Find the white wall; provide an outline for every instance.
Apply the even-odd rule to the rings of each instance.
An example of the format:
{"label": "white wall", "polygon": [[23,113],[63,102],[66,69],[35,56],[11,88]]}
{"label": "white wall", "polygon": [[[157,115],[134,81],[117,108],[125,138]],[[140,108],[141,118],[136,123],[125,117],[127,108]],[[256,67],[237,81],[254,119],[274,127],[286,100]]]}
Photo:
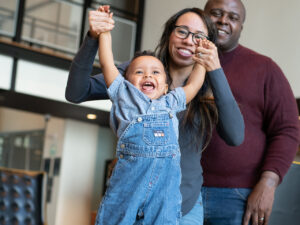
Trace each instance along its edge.
{"label": "white wall", "polygon": [[[300,0],[290,0],[286,1],[278,0],[243,0],[247,11],[247,16],[240,42],[244,45],[270,57],[280,66],[291,84],[294,94],[298,98],[300,98],[300,71],[298,66],[300,58],[300,31],[298,23],[300,20]],[[198,7],[203,8],[205,4],[206,0],[147,0],[145,6],[145,13],[142,37],[142,49],[150,49],[154,50],[161,35],[163,26],[167,19],[176,12],[185,7]]]}
{"label": "white wall", "polygon": [[66,120],[65,123],[64,144],[63,148],[59,186],[57,197],[57,203],[55,225],[89,225],[91,217],[91,210],[92,192],[94,180],[94,176],[95,160],[97,149],[98,132],[99,126],[73,120]]}
{"label": "white wall", "polygon": [[[65,130],[65,120],[60,118],[51,117],[47,123],[45,137],[44,147],[43,158],[51,159],[50,167],[48,175],[48,178],[52,178],[51,197],[51,201],[46,204],[46,213],[47,217],[46,220],[48,225],[54,225],[56,217],[57,212],[58,196],[58,192],[60,187],[60,183],[61,177],[56,175],[56,176],[53,175],[54,159],[57,158],[62,158],[64,142]],[[61,166],[60,169],[61,171]]]}
{"label": "white wall", "polygon": [[92,196],[95,196],[92,200],[92,210],[94,211],[98,209],[100,202],[102,198],[103,189],[105,174],[105,166],[106,160],[115,158],[115,154],[116,144],[117,140],[115,135],[110,128],[103,127],[99,127],[98,143],[98,147],[97,149],[95,166],[94,177],[93,192]]}
{"label": "white wall", "polygon": [[297,98],[300,98],[300,74],[299,70],[300,54],[300,31],[299,27],[300,15],[299,11],[300,9],[300,0],[290,0],[286,1],[278,0],[247,0],[244,1],[247,11],[247,16],[241,38],[241,43],[248,47],[253,49],[272,58],[281,68],[288,79],[293,90],[294,94]]}

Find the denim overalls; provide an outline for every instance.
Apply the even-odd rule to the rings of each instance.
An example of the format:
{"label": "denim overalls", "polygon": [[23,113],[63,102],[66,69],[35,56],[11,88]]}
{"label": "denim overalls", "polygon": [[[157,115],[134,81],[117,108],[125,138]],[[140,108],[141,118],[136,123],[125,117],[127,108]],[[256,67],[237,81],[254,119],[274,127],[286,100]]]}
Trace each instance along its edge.
{"label": "denim overalls", "polygon": [[[96,221],[96,225],[136,225],[140,224],[149,225],[177,225],[180,217],[181,204],[180,183],[181,179],[180,162],[180,152],[178,142],[178,120],[172,110],[164,110],[160,112],[141,114],[134,116],[119,138],[117,145],[117,151],[118,161],[109,182],[109,185],[98,212]],[[148,107],[152,108],[159,107],[156,101]],[[127,98],[121,91],[123,98]],[[124,114],[124,112],[116,114]],[[113,111],[118,111],[114,108]]]}

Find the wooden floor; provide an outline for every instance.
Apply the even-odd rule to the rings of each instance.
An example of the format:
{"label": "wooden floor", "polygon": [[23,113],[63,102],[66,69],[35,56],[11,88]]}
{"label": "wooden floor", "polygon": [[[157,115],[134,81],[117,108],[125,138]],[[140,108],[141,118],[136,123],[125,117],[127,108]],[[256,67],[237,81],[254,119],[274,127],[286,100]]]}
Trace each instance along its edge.
{"label": "wooden floor", "polygon": [[97,211],[93,211],[91,214],[91,225],[94,225],[95,223],[95,222]]}

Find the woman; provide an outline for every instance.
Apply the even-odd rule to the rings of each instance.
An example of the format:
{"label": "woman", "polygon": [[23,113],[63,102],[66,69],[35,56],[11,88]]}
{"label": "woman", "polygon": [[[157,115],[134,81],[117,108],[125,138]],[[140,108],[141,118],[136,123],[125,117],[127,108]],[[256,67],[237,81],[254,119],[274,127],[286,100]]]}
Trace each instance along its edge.
{"label": "woman", "polygon": [[[201,54],[202,64],[205,68],[207,72],[205,83],[195,98],[187,107],[186,112],[181,114],[179,138],[181,153],[181,161],[182,179],[181,183],[182,205],[182,217],[180,224],[198,225],[203,223],[203,216],[202,201],[200,192],[202,183],[202,169],[200,164],[201,152],[205,147],[209,141],[213,127],[216,124],[219,133],[226,143],[233,145],[237,145],[241,144],[244,138],[244,126],[243,119],[237,104],[232,94],[224,73],[221,68],[217,52],[217,48],[214,46],[209,49],[201,49]],[[179,11],[166,22],[164,31],[156,51],[163,62],[168,71],[170,80],[169,87],[173,89],[184,84],[191,72],[194,64],[192,57],[196,48],[196,43],[195,39],[199,37],[205,37],[214,42],[216,38],[216,30],[210,19],[204,14],[202,10],[195,8],[189,8]],[[66,92],[66,99],[74,103],[78,103],[89,100],[107,99],[106,87],[103,78],[101,74],[91,77],[92,67],[98,47],[97,41],[99,33],[106,31],[107,24],[114,26],[112,20],[101,14],[101,12],[91,11],[89,17],[90,27],[89,34],[84,41],[71,66]],[[119,71],[123,73],[129,63],[125,63],[119,67]]]}

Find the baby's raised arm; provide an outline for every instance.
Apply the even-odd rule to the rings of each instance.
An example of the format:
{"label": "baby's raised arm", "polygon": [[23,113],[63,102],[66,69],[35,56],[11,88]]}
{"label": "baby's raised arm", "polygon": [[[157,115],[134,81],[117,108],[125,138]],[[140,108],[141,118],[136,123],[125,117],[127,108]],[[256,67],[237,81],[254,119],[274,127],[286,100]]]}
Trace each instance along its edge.
{"label": "baby's raised arm", "polygon": [[[186,96],[186,103],[189,103],[196,95],[202,86],[205,78],[206,69],[199,63],[198,62],[198,54],[197,49],[194,57],[193,55],[193,58],[195,62],[193,69],[190,75],[186,84],[183,88]],[[203,46],[203,42],[201,39],[198,44],[198,45],[202,47]]]}
{"label": "baby's raised arm", "polygon": [[202,86],[205,78],[205,74],[206,72],[205,68],[201,65],[197,63],[195,63],[193,70],[186,84],[183,88],[186,96],[186,103],[189,103],[196,95]]}
{"label": "baby's raised arm", "polygon": [[[100,33],[99,38],[99,47],[98,51],[99,55],[99,60],[104,77],[105,82],[107,86],[108,88],[118,75],[120,73],[114,63],[113,55],[112,50],[112,44],[111,35],[110,31],[106,31],[108,32]],[[102,12],[106,12],[108,17],[112,18],[112,14],[109,10],[109,6],[102,6],[97,9]]]}

